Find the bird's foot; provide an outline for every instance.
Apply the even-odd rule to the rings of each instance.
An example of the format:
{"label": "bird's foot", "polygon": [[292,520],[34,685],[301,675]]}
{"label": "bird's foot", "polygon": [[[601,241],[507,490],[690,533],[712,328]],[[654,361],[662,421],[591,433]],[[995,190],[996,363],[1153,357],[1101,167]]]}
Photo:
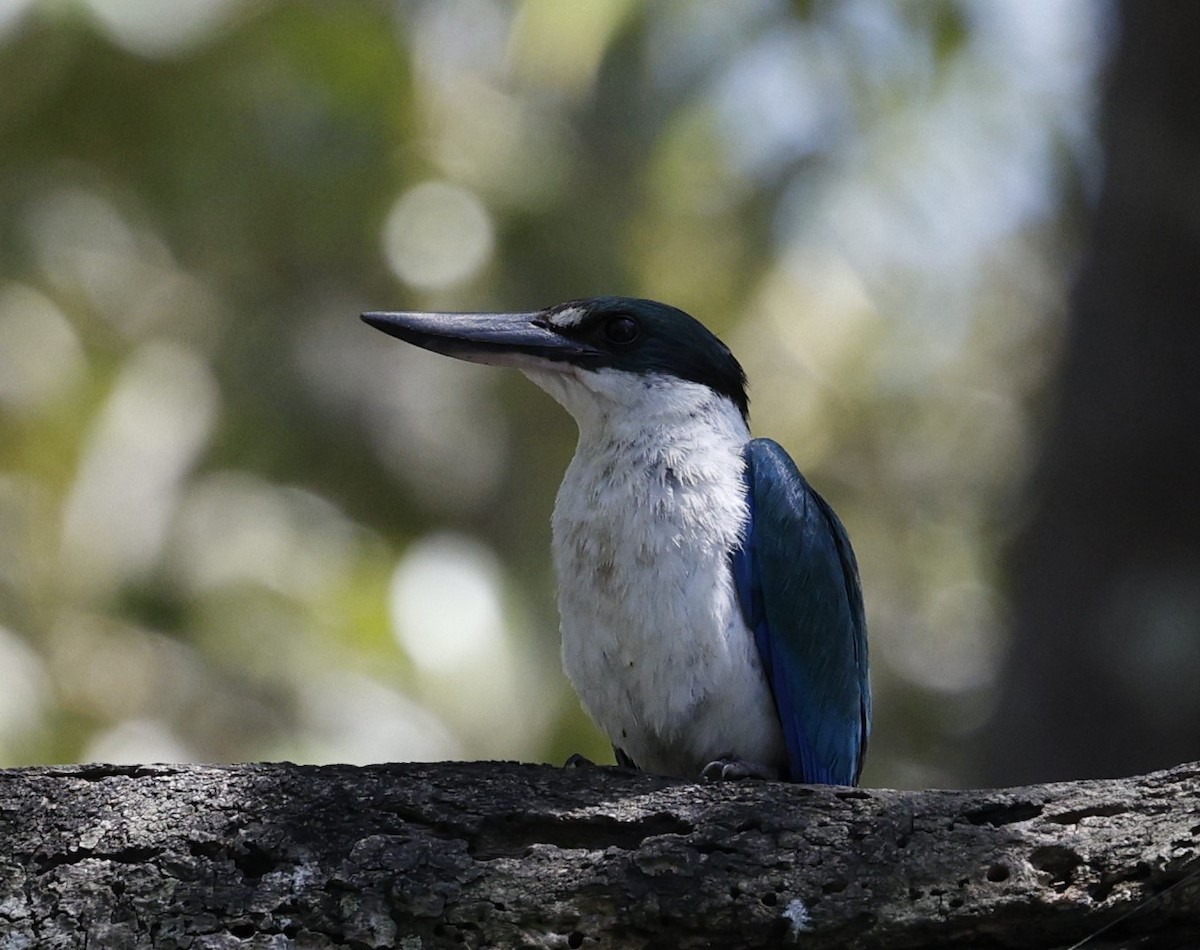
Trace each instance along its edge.
{"label": "bird's foot", "polygon": [[613,744],[613,752],[617,766],[622,768],[634,770],[639,770],[638,766],[624,750]]}
{"label": "bird's foot", "polygon": [[[563,767],[573,769],[598,767],[596,763],[579,753],[574,753],[567,758]],[[613,750],[617,768],[639,771],[638,765],[621,749],[614,745]]]}
{"label": "bird's foot", "polygon": [[730,756],[719,758],[709,763],[702,769],[701,777],[705,782],[730,781],[748,779],[775,780],[779,778],[778,770],[761,763],[751,762]]}

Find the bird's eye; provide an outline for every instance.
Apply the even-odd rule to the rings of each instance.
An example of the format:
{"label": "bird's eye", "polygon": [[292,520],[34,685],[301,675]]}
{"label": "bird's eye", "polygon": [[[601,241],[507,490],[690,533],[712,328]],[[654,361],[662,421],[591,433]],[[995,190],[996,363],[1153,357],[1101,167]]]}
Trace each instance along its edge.
{"label": "bird's eye", "polygon": [[639,334],[639,326],[634,319],[626,315],[620,315],[614,317],[605,324],[604,335],[609,342],[619,345],[626,345],[635,341]]}

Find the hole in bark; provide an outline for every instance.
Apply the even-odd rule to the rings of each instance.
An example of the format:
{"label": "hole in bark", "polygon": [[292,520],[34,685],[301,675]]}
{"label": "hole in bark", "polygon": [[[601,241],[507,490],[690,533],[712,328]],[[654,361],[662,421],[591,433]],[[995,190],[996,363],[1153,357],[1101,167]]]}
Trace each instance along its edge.
{"label": "hole in bark", "polygon": [[1040,816],[1044,810],[1042,805],[1029,802],[1003,802],[989,805],[967,812],[964,816],[968,822],[977,826],[988,824],[996,827],[1029,820]]}
{"label": "hole in bark", "polygon": [[948,906],[952,909],[958,909],[962,907],[964,902],[962,898],[955,897],[948,902]]}
{"label": "hole in bark", "polygon": [[219,843],[213,842],[191,841],[188,846],[190,854],[195,857],[211,858],[221,853],[222,847]]}
{"label": "hole in bark", "polygon": [[729,890],[729,894],[730,898],[735,900],[741,896],[741,892],[740,888],[736,885],[732,885]]}
{"label": "hole in bark", "polygon": [[849,883],[846,879],[838,877],[822,885],[822,892],[827,894],[844,892]]}
{"label": "hole in bark", "polygon": [[1105,901],[1111,893],[1114,888],[1115,882],[1102,880],[1088,888],[1088,895],[1091,900],[1097,903],[1101,903]]}
{"label": "hole in bark", "polygon": [[1035,848],[1031,853],[1029,859],[1030,863],[1036,870],[1044,872],[1049,875],[1049,883],[1061,892],[1074,880],[1074,871],[1082,862],[1081,857],[1071,849],[1056,845]]}
{"label": "hole in bark", "polygon": [[119,897],[123,895],[126,889],[124,882],[120,880],[116,880],[111,883],[110,888],[115,897]]}
{"label": "hole in bark", "polygon": [[232,851],[231,856],[235,865],[242,873],[245,878],[260,878],[276,866],[276,862],[270,854],[252,841],[245,841],[239,843]]}
{"label": "hole in bark", "polygon": [[255,929],[250,923],[240,923],[229,927],[228,931],[230,935],[241,939],[252,937],[255,933]]}
{"label": "hole in bark", "polygon": [[1088,896],[1095,902],[1100,903],[1105,901],[1120,883],[1144,881],[1150,877],[1150,868],[1145,862],[1139,862],[1127,872],[1119,873],[1111,877],[1106,874],[1102,876],[1101,880],[1088,887]]}
{"label": "hole in bark", "polygon": [[1064,825],[1073,824],[1078,824],[1082,819],[1090,817],[1110,817],[1127,813],[1130,809],[1126,806],[1120,804],[1112,803],[1103,805],[1096,805],[1046,816],[1048,820],[1055,823]]}
{"label": "hole in bark", "polygon": [[585,939],[584,934],[578,931],[574,931],[569,935],[567,940],[568,946],[574,950],[578,950],[582,945]]}
{"label": "hole in bark", "polygon": [[778,902],[778,897],[776,893],[772,891],[768,891],[762,895],[760,899],[762,904],[766,906],[775,906]]}
{"label": "hole in bark", "polygon": [[445,925],[440,923],[435,925],[433,931],[436,937],[444,938],[443,942],[447,941],[457,944],[462,944],[466,942],[466,937],[461,927],[452,925]]}
{"label": "hole in bark", "polygon": [[1004,863],[995,863],[987,869],[986,876],[987,880],[993,882],[1002,882],[1008,879],[1010,875],[1010,870]]}

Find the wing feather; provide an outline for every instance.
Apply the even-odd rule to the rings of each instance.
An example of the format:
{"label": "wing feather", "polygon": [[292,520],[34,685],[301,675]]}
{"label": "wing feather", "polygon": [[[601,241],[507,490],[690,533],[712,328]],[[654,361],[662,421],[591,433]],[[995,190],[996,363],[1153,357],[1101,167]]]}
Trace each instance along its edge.
{"label": "wing feather", "polygon": [[808,484],[786,452],[773,440],[756,439],[747,444],[745,455],[750,517],[742,548],[734,553],[733,567],[743,614],[753,634],[778,710],[787,748],[791,781],[852,785],[859,779],[870,729],[871,709],[865,616],[857,563],[846,531],[831,508]]}

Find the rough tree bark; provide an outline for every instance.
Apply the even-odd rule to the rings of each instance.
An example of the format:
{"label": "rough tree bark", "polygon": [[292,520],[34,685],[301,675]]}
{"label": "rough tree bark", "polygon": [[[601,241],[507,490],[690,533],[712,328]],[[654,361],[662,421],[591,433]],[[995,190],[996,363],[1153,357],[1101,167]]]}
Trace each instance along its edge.
{"label": "rough tree bark", "polygon": [[1200,763],[1136,778],[981,791],[900,792],[760,783],[693,784],[609,768],[570,770],[500,763],[312,767],[288,765],[29,768],[0,772],[0,947],[24,947],[681,947],[1068,947],[1088,938],[1086,948],[1200,946]]}

